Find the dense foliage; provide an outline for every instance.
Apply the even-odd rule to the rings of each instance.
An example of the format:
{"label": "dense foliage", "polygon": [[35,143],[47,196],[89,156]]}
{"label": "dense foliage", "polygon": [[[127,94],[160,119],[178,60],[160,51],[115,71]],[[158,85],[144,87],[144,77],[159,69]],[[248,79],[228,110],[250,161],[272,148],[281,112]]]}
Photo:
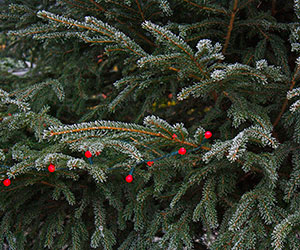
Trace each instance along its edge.
{"label": "dense foliage", "polygon": [[[300,249],[300,86],[299,82],[300,56],[300,5],[299,1],[269,0],[77,0],[11,0],[2,0],[0,18],[0,180],[11,179],[11,186],[0,186],[0,249],[8,245],[13,249],[197,249]],[[212,130],[213,137],[205,140],[204,132]],[[133,181],[128,183],[124,180],[128,173],[133,174]],[[183,147],[188,151],[185,155],[178,155],[178,149]],[[83,156],[88,149],[92,154],[92,161]],[[49,163],[55,165],[55,172],[48,172]]]}

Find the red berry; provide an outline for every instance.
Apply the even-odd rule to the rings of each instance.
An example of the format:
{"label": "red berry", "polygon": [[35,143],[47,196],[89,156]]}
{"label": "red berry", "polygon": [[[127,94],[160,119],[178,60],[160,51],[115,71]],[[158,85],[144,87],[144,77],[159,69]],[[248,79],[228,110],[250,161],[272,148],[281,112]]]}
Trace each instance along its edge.
{"label": "red berry", "polygon": [[55,170],[55,166],[52,164],[51,163],[48,167],[49,172],[54,172]]}
{"label": "red berry", "polygon": [[9,186],[11,183],[10,179],[5,179],[3,182],[4,186]]}
{"label": "red berry", "polygon": [[89,158],[92,156],[92,155],[90,151],[86,151],[85,154],[86,157]]}
{"label": "red berry", "polygon": [[96,152],[96,156],[99,156],[101,152]]}
{"label": "red berry", "polygon": [[182,147],[182,149],[181,147],[178,151],[179,154],[184,155],[186,153],[186,149]]}
{"label": "red berry", "polygon": [[208,139],[212,136],[212,133],[210,131],[206,131],[205,134],[205,138]]}
{"label": "red berry", "polygon": [[128,175],[127,177],[126,175],[126,182],[130,183],[130,181],[131,183],[133,179],[132,175]]}
{"label": "red berry", "polygon": [[177,138],[177,136],[178,135],[174,134],[172,136],[173,140],[175,138]]}
{"label": "red berry", "polygon": [[149,166],[150,166],[155,162],[151,161],[148,161],[147,164]]}
{"label": "red berry", "polygon": [[7,114],[10,116],[12,116],[12,114],[10,113]]}

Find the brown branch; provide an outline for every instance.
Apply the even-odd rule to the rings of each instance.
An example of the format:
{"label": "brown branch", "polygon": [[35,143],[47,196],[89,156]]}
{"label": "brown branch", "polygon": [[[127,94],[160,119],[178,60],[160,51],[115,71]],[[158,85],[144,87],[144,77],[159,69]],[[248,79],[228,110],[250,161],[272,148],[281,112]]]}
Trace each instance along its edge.
{"label": "brown branch", "polygon": [[[273,130],[276,127],[280,120],[285,110],[288,103],[288,99],[286,98],[282,106],[281,110],[274,123],[273,124]],[[300,68],[300,66],[298,66],[294,74],[291,82],[290,91],[294,88],[296,81],[296,77]]]}
{"label": "brown branch", "polygon": [[160,156],[162,156],[162,154],[161,154],[154,149],[153,149],[142,143],[135,139],[136,138],[130,137],[130,139],[134,141],[134,142],[143,146],[146,148],[149,148],[151,151]]}
{"label": "brown branch", "polygon": [[[161,132],[158,133],[142,130],[135,129],[129,128],[102,126],[98,126],[96,127],[92,127],[77,129],[68,130],[56,132],[51,131],[50,136],[59,135],[63,134],[80,132],[84,131],[97,130],[113,130],[130,132],[144,134],[150,135],[163,138],[167,140],[177,141],[183,144],[194,147],[199,147],[196,144],[185,141],[176,140],[171,137],[169,137],[160,133]],[[203,146],[201,148],[206,150],[210,150],[210,148]]]}
{"label": "brown branch", "polygon": [[[125,23],[118,19],[119,18],[114,17],[116,21],[127,26],[130,31],[134,32],[134,33],[145,41],[152,46],[158,47],[156,46],[158,45],[156,45],[144,36],[136,31],[131,27],[129,26]],[[91,2],[97,6],[99,7],[100,6],[101,8],[100,10],[104,12],[108,12],[107,10],[106,10],[101,6],[93,1],[94,0],[90,0],[90,2]],[[116,14],[117,13],[110,12],[108,13],[112,14]],[[127,16],[122,16],[128,18],[130,17]],[[130,9],[135,11],[135,10],[130,8]],[[118,3],[112,2],[116,4]],[[133,19],[131,20],[135,20],[137,19]]]}
{"label": "brown branch", "polygon": [[282,106],[281,110],[274,123],[273,124],[273,129],[276,127],[280,120],[282,115],[283,115],[284,112],[288,103],[288,99],[285,99],[285,101]]}
{"label": "brown branch", "polygon": [[158,15],[163,13],[160,11],[157,12],[155,12],[150,15],[148,19],[150,19],[154,17],[152,16]]}
{"label": "brown branch", "polygon": [[[152,0],[149,4],[144,7],[144,13],[146,13],[149,8],[156,2],[153,1]],[[150,18],[147,18],[148,21]]]}
{"label": "brown branch", "polygon": [[[41,15],[46,18],[48,18],[55,21],[67,24],[72,25],[77,27],[86,29],[101,33],[110,37],[112,37],[112,35],[110,35],[100,30],[96,29],[86,26],[74,23],[69,23],[71,22],[61,20],[48,16],[45,14]],[[130,47],[127,42],[123,39],[121,38],[127,46],[126,48],[127,48],[136,54],[142,57],[144,55],[142,55]],[[97,24],[92,21],[91,22],[101,28],[105,29],[105,28]],[[110,30],[109,32],[111,33]]]}
{"label": "brown branch", "polygon": [[213,79],[212,81],[206,82],[200,85],[201,86],[196,86],[192,89],[189,90],[185,92],[185,96],[189,94],[190,92],[194,91],[194,90],[204,86],[208,84],[213,83]]}
{"label": "brown branch", "polygon": [[263,32],[259,26],[256,26],[263,35],[267,41],[268,39],[269,41],[269,36]]}
{"label": "brown branch", "polygon": [[169,41],[175,45],[187,54],[190,58],[196,65],[202,74],[208,78],[209,78],[206,72],[204,72],[202,68],[195,58],[194,57],[193,55],[192,55],[184,48],[179,44],[178,44],[170,38],[158,30],[154,28],[152,28],[154,31],[161,35]]}
{"label": "brown branch", "polygon": [[238,2],[238,0],[235,0],[234,2],[234,6],[232,11],[231,14],[230,22],[228,28],[227,34],[225,40],[225,42],[222,53],[225,55],[226,50],[228,46],[231,35],[232,29],[233,29],[233,25],[235,18],[235,16],[239,9],[237,8]]}
{"label": "brown branch", "polygon": [[186,2],[192,5],[201,9],[206,10],[218,12],[223,14],[227,14],[225,11],[217,9],[209,8],[211,7],[201,6],[195,3],[188,0],[183,0]]}
{"label": "brown branch", "polygon": [[133,32],[139,37],[141,38],[146,42],[152,46],[156,47],[160,47],[154,43],[147,38],[143,35],[133,29],[132,27],[128,26],[128,29]]}
{"label": "brown branch", "polygon": [[[200,81],[201,80],[203,80],[201,78],[193,74],[189,74],[189,78],[190,77],[194,78]],[[180,72],[180,69],[175,68],[170,66],[169,68],[168,66],[168,69],[178,72]]]}
{"label": "brown branch", "polygon": [[[245,3],[239,7],[240,11],[242,9],[250,3],[254,1],[255,0],[247,0],[249,1]],[[257,6],[257,8],[258,8],[258,7]]]}
{"label": "brown branch", "polygon": [[233,207],[233,204],[225,198],[222,196],[220,196],[217,192],[216,195],[217,196],[222,200],[226,202],[228,206],[229,205],[231,207]]}
{"label": "brown branch", "polygon": [[233,224],[235,225],[236,223],[240,218],[243,214],[246,209],[256,200],[258,196],[254,194],[255,195],[250,195],[255,198],[248,204],[247,205],[241,212]]}
{"label": "brown branch", "polygon": [[145,20],[144,15],[141,8],[139,1],[140,0],[135,0],[136,3],[138,7],[140,13],[143,20],[144,22]]}
{"label": "brown branch", "polygon": [[272,10],[271,14],[272,12],[272,16],[275,16],[277,12],[276,7],[276,0],[272,0],[272,7],[271,12]]}
{"label": "brown branch", "polygon": [[41,15],[45,18],[51,19],[51,20],[66,24],[75,26],[77,27],[86,29],[101,33],[103,34],[112,37],[108,34],[104,33],[104,32],[97,29],[96,29],[89,27],[74,23],[70,23],[70,22],[57,19],[53,17],[51,17],[45,14],[43,14]]}
{"label": "brown branch", "polygon": [[55,187],[56,187],[56,185],[49,183],[45,181],[41,181],[40,183],[41,183],[48,186]]}
{"label": "brown branch", "polygon": [[113,3],[114,4],[122,6],[124,8],[128,8],[126,9],[133,11],[131,12],[136,12],[136,13],[138,12],[134,9],[124,4],[121,4],[121,3],[110,0],[109,2]]}
{"label": "brown branch", "polygon": [[13,188],[8,189],[4,189],[0,191],[2,192],[7,192],[20,188],[24,187],[24,185],[19,185],[21,186],[17,186]]}
{"label": "brown branch", "polygon": [[94,1],[92,0],[88,0],[100,9],[98,10],[104,11],[105,11],[105,10],[101,5]]}
{"label": "brown branch", "polygon": [[156,123],[152,122],[151,123],[151,124],[163,130],[169,134],[171,137],[172,135],[172,133],[163,127]]}
{"label": "brown branch", "polygon": [[248,60],[246,64],[247,65],[250,63],[254,56],[255,55],[251,55],[251,56]]}
{"label": "brown branch", "polygon": [[[241,107],[242,106],[242,102],[241,104],[240,100],[234,98],[233,96],[229,95],[229,93],[225,91],[223,91],[224,95],[228,97],[230,100],[231,98],[232,103],[235,101],[240,103]],[[248,115],[253,118],[259,123],[261,127],[265,129],[265,128],[262,123],[258,118],[254,116],[249,112]]]}

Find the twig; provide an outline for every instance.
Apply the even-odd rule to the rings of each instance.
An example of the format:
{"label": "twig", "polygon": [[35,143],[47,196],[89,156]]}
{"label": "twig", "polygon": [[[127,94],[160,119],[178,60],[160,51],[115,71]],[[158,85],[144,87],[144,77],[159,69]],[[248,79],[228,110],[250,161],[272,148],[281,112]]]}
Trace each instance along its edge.
{"label": "twig", "polygon": [[225,42],[222,53],[225,54],[226,50],[228,46],[231,35],[232,29],[233,29],[233,25],[236,13],[237,13],[239,9],[237,8],[238,2],[238,0],[235,0],[234,3],[234,5],[231,15],[230,23],[229,24],[227,33],[226,37]]}

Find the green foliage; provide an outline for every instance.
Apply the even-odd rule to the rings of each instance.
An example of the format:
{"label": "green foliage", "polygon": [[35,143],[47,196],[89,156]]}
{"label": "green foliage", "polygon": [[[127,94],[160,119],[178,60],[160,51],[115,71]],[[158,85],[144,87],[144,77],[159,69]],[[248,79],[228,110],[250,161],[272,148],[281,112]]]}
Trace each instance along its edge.
{"label": "green foliage", "polygon": [[[80,0],[13,1],[3,0],[0,9],[0,180],[11,178],[10,187],[0,186],[0,248],[21,249],[253,249],[300,249],[300,198],[299,194],[300,178],[300,87],[299,82],[300,56],[300,5],[299,1],[267,1],[145,0]],[[83,154],[88,150],[93,154],[93,164],[89,163]],[[128,173],[133,174],[133,183],[127,183],[124,179]],[[206,130],[212,131],[213,137],[207,140],[203,136]],[[55,164],[55,173],[49,173],[47,169],[50,163]],[[181,156],[177,150],[183,146],[188,152]]]}

